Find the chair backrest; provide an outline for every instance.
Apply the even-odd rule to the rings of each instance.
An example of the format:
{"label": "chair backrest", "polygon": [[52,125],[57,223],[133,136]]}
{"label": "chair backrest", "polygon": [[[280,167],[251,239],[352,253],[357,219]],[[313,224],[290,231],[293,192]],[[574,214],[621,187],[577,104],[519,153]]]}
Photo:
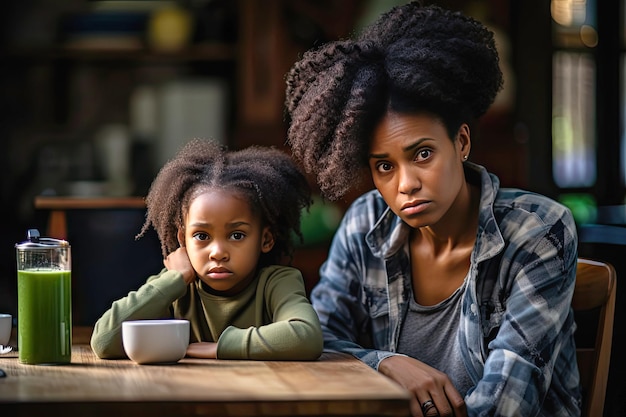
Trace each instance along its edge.
{"label": "chair backrest", "polygon": [[601,417],[603,413],[609,371],[612,341],[616,291],[616,271],[611,263],[579,257],[578,262],[575,289],[572,304],[578,328],[577,333],[577,359],[583,392],[583,417]]}

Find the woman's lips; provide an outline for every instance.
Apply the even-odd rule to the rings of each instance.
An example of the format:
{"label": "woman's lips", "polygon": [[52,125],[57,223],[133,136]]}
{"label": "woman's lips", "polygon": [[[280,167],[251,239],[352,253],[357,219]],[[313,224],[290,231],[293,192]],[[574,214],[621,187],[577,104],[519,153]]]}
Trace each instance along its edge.
{"label": "woman's lips", "polygon": [[401,212],[407,215],[412,215],[420,213],[425,210],[429,203],[430,202],[424,201],[413,201],[405,203],[401,206]]}

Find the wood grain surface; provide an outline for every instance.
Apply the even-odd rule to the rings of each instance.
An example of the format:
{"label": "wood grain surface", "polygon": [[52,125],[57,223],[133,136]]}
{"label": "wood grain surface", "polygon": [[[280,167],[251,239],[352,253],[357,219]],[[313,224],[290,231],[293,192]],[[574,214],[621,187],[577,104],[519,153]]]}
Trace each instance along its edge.
{"label": "wood grain surface", "polygon": [[354,358],[336,353],[325,353],[319,360],[311,362],[279,361],[254,361],[212,360],[185,358],[176,364],[154,365],[138,365],[129,360],[103,360],[95,357],[88,344],[74,344],[71,364],[53,366],[20,364],[16,351],[0,356],[0,367],[8,375],[0,380],[0,415],[25,416],[69,416],[78,415],[101,416],[197,416],[408,416],[408,395],[403,389]]}

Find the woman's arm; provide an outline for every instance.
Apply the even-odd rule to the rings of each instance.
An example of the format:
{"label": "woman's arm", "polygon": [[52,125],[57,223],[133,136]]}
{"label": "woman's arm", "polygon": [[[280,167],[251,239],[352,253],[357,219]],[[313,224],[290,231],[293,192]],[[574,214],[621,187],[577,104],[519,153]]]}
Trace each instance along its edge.
{"label": "woman's arm", "polygon": [[325,349],[351,354],[377,371],[380,361],[395,354],[388,349],[392,332],[389,321],[390,308],[385,265],[372,255],[366,241],[366,235],[387,208],[378,193],[370,192],[357,199],[344,216],[330,246],[328,258],[320,268],[320,279],[311,294],[311,301],[320,319],[324,335]]}
{"label": "woman's arm", "polygon": [[562,212],[554,221],[545,221],[544,227],[532,226],[532,215],[526,223],[520,225],[520,232],[505,238],[509,241],[503,257],[498,279],[501,284],[502,309],[498,308],[491,314],[496,318],[491,325],[497,325],[497,334],[488,344],[482,377],[474,389],[469,391],[466,401],[470,415],[502,415],[510,413],[517,415],[535,415],[539,410],[554,407],[552,415],[572,415],[577,406],[572,385],[578,381],[573,340],[574,324],[571,303],[575,282],[577,255],[576,229],[571,215]]}

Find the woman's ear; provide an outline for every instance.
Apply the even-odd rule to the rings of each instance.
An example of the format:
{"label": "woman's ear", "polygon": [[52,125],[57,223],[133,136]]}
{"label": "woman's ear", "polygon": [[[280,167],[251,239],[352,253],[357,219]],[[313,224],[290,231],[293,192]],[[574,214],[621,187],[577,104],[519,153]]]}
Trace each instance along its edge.
{"label": "woman's ear", "polygon": [[275,243],[273,234],[270,230],[269,226],[264,228],[262,235],[262,242],[261,251],[264,253],[268,253],[273,248],[274,244]]}
{"label": "woman's ear", "polygon": [[179,228],[177,233],[177,237],[179,244],[180,247],[184,247],[185,245],[185,237],[184,230],[183,228]]}
{"label": "woman's ear", "polygon": [[468,125],[465,123],[460,126],[457,136],[459,149],[458,149],[461,156],[463,160],[467,160],[469,156],[471,149],[471,140],[470,129]]}

